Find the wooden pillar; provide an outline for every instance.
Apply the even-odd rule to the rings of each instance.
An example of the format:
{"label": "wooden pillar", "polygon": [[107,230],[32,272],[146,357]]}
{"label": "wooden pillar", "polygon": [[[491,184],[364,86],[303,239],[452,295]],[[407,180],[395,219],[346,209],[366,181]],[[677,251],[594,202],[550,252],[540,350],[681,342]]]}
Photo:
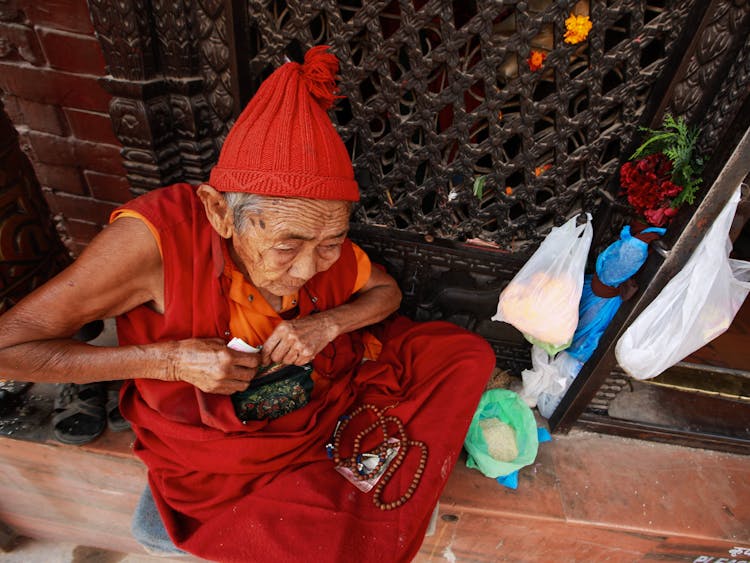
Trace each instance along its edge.
{"label": "wooden pillar", "polygon": [[101,80],[103,85],[114,96],[110,105],[110,114],[116,135],[123,145],[124,166],[134,195],[178,181],[199,182],[205,180],[216,158],[234,110],[234,100],[229,75],[230,47],[223,31],[225,24],[224,5],[220,2],[198,2],[154,0],[89,0],[89,7],[96,34],[101,44],[109,75]]}

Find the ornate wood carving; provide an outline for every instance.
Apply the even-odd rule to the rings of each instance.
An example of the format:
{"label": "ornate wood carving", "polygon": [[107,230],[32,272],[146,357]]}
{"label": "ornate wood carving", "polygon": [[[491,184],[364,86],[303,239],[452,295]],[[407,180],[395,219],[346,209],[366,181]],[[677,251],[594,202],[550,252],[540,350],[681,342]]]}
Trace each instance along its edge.
{"label": "ornate wood carving", "polygon": [[[251,74],[260,79],[281,63],[286,52],[303,51],[316,43],[329,43],[341,61],[341,89],[347,98],[335,113],[340,131],[351,152],[364,197],[356,213],[357,221],[456,240],[477,237],[514,252],[532,249],[550,228],[581,210],[595,210],[609,195],[604,188],[618,169],[621,153],[635,132],[653,86],[661,77],[681,29],[696,2],[652,0],[498,2],[493,0],[391,2],[249,0],[250,44],[256,46],[248,61]],[[573,12],[589,15],[594,26],[586,41],[574,46],[564,42],[565,20]],[[533,49],[548,54],[542,68],[534,72],[527,61]],[[474,196],[473,186],[480,177],[485,183],[481,197]]]}
{"label": "ornate wood carving", "polygon": [[143,81],[152,78],[156,72],[152,31],[149,19],[149,3],[145,0],[127,0],[123,1],[101,0],[89,0],[88,4],[94,27],[103,51],[109,73],[114,77],[130,81]]}
{"label": "ornate wood carving", "polygon": [[[177,181],[199,182],[206,179],[218,152],[217,138],[224,134],[226,125],[225,108],[218,104],[222,111],[221,118],[209,102],[215,95],[217,88],[204,68],[204,35],[213,22],[203,9],[190,2],[157,0],[146,2],[142,0],[90,0],[89,5],[97,35],[102,45],[110,76],[102,80],[103,84],[114,96],[110,106],[110,112],[116,134],[123,145],[122,153],[130,184],[135,194]],[[221,68],[221,57],[228,58],[228,46],[224,43],[224,52],[219,55],[212,51],[214,65]],[[214,42],[219,41],[217,34],[209,34]],[[217,13],[215,6],[211,6],[213,16]]]}
{"label": "ornate wood carving", "polygon": [[[723,137],[733,129],[739,111],[750,95],[750,33],[746,27],[744,34],[745,41],[741,48],[735,55],[729,58],[733,62],[729,71],[721,81],[722,87],[712,102],[701,123],[702,135],[699,145],[701,152],[708,157],[712,154]],[[745,3],[745,11],[744,16],[746,23],[750,25],[750,3]]]}
{"label": "ornate wood carving", "polygon": [[228,43],[226,13],[224,2],[220,0],[198,0],[195,4],[195,15],[197,22],[196,35],[199,47],[199,71],[204,83],[203,91],[210,110],[210,129],[214,137],[217,150],[219,150],[233,120],[233,116],[238,102],[232,95],[230,68],[231,47]]}
{"label": "ornate wood carving", "polygon": [[[714,10],[710,14],[710,20],[703,30],[694,53],[692,54],[682,81],[677,84],[668,111],[675,115],[683,116],[689,121],[702,120],[703,115],[696,115],[701,101],[708,102],[724,83],[726,70],[740,50],[744,47],[748,33],[750,3],[746,0],[729,0],[713,3]],[[709,144],[718,140],[714,137]]]}
{"label": "ornate wood carving", "polygon": [[169,76],[189,76],[195,73],[196,54],[191,43],[190,15],[188,5],[182,0],[152,0],[154,28],[157,40],[160,71]]}
{"label": "ornate wood carving", "polygon": [[70,258],[59,239],[31,164],[20,149],[16,133],[0,102],[0,315],[23,297],[42,284],[70,263]]}

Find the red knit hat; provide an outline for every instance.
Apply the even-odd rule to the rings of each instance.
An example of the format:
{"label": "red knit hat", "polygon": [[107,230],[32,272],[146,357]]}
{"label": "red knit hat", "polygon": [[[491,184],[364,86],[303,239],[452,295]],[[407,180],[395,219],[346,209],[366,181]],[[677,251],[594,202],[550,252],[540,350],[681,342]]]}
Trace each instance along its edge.
{"label": "red knit hat", "polygon": [[350,158],[326,111],[331,107],[337,96],[335,77],[339,62],[326,46],[317,46],[306,52],[304,64],[286,63],[265,80],[232,127],[224,143],[217,164],[211,171],[209,184],[219,191],[245,192],[269,196],[358,201],[359,193]]}

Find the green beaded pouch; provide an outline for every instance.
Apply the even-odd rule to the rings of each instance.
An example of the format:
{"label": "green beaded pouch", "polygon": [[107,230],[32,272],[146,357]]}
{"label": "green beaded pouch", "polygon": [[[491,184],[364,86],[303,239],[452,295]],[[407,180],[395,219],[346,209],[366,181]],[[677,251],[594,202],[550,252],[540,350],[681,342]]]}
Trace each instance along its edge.
{"label": "green beaded pouch", "polygon": [[264,375],[256,377],[244,391],[234,393],[231,398],[238,418],[243,422],[274,419],[294,411],[304,406],[309,402],[313,387],[312,374],[312,364],[307,364],[303,366],[289,365],[269,368]]}

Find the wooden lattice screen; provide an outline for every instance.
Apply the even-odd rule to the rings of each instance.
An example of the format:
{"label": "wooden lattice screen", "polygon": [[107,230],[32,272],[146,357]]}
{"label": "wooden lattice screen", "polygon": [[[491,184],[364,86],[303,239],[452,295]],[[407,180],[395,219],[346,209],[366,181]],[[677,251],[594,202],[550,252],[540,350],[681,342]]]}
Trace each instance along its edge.
{"label": "wooden lattice screen", "polygon": [[[363,194],[356,220],[454,240],[478,238],[495,243],[502,249],[521,252],[536,244],[551,226],[582,210],[594,211],[607,195],[607,186],[638,123],[655,82],[663,75],[666,62],[695,2],[670,0],[587,2],[536,0],[528,2],[413,0],[293,2],[249,0],[249,74],[266,77],[291,50],[299,52],[315,44],[328,43],[341,60],[341,89],[346,98],[336,112],[339,128],[351,152]],[[574,46],[564,41],[565,21],[571,13],[589,16],[594,25],[586,40]],[[532,70],[527,61],[534,50],[546,54],[542,69]],[[474,195],[476,181],[484,182],[481,198]]]}
{"label": "wooden lattice screen", "polygon": [[[553,225],[581,210],[592,211],[613,192],[607,187],[656,87],[674,71],[666,66],[692,14],[706,8],[693,0],[599,0],[592,2],[565,0],[502,1],[496,0],[287,0],[203,0],[174,2],[135,0],[88,0],[110,74],[104,83],[115,96],[110,109],[116,132],[123,144],[124,163],[135,194],[178,180],[199,181],[206,177],[233,117],[262,80],[288,56],[297,57],[314,44],[329,44],[341,60],[342,101],[334,116],[352,154],[363,197],[355,221],[459,241],[478,238],[510,251],[529,251]],[[572,13],[589,16],[594,26],[585,41],[574,45],[564,41],[565,21]],[[532,71],[527,61],[533,50],[547,55],[542,68]],[[476,181],[484,182],[481,198],[473,195]]]}

